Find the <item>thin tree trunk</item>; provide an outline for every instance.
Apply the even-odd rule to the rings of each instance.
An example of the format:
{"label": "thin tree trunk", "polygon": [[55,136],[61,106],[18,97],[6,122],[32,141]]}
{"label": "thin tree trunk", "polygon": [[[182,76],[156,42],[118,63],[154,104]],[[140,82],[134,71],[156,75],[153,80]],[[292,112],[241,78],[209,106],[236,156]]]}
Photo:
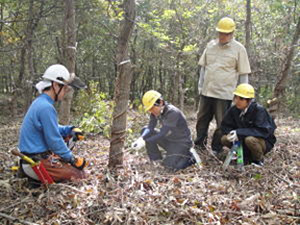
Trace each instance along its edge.
{"label": "thin tree trunk", "polygon": [[[3,13],[4,9],[3,11],[4,7],[4,3],[0,3],[0,20],[3,21],[4,21],[4,11]],[[3,29],[4,23],[1,22],[0,25],[0,32],[1,34]],[[0,37],[0,45],[2,48],[3,44],[3,39],[1,35]]]}
{"label": "thin tree trunk", "polygon": [[179,104],[180,110],[182,110],[183,112],[184,108],[184,98],[185,94],[183,86],[184,84],[184,77],[182,75],[181,71],[179,71],[179,79],[178,77],[179,81]]}
{"label": "thin tree trunk", "polygon": [[273,100],[269,101],[269,109],[273,117],[275,117],[275,113],[276,115],[280,109],[280,98],[284,95],[284,91],[286,87],[287,82],[292,60],[294,55],[294,51],[297,45],[300,35],[300,17],[299,17],[291,45],[290,46],[286,55],[286,57],[282,65],[282,68],[280,73],[278,82],[277,82],[275,87],[273,96]]}
{"label": "thin tree trunk", "polygon": [[[64,55],[66,60],[65,63],[70,73],[75,73],[75,68],[76,46],[76,34],[75,13],[75,9],[74,0],[65,0],[65,6],[64,33],[65,37],[63,39],[65,40],[64,44],[63,55]],[[61,102],[60,107],[59,113],[60,123],[65,125],[70,123],[70,114],[71,104],[73,97],[74,90],[72,88],[64,97],[63,101]]]}
{"label": "thin tree trunk", "polygon": [[128,54],[128,46],[134,25],[135,15],[135,0],[124,0],[123,4],[124,14],[124,18],[122,22],[121,27],[120,33],[118,41],[116,61],[117,65],[117,76],[115,84],[115,90],[114,97],[115,105],[113,114],[113,118],[111,130],[110,150],[109,157],[109,168],[115,168],[123,165],[123,149],[125,140],[127,125],[127,113],[131,79],[132,77],[131,65]]}
{"label": "thin tree trunk", "polygon": [[246,16],[247,14],[246,19],[245,26],[246,34],[246,38],[245,47],[248,53],[250,59],[250,48],[251,32],[251,0],[247,0],[246,9]]}

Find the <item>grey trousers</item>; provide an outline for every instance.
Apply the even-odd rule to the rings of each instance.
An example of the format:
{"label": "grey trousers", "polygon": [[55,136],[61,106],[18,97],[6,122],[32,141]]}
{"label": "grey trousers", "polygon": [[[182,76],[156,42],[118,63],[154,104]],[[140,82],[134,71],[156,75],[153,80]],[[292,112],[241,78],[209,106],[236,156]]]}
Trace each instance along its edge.
{"label": "grey trousers", "polygon": [[200,95],[199,112],[198,110],[196,129],[197,133],[197,137],[195,141],[195,145],[199,146],[200,148],[204,148],[207,143],[208,129],[210,123],[214,117],[216,120],[217,127],[213,134],[212,143],[212,150],[219,152],[222,150],[222,146],[221,141],[222,133],[220,127],[225,113],[230,106],[232,101],[230,100],[224,100]]}
{"label": "grey trousers", "polygon": [[[161,138],[159,141],[155,142],[147,142],[146,140],[146,148],[150,161],[163,160],[163,164],[165,167],[176,171],[177,170],[184,169],[189,166],[195,163],[194,159],[191,153],[190,154],[190,149],[192,146],[192,144],[187,142],[188,143],[180,142],[172,142],[168,140],[165,138]],[[159,149],[159,146],[163,148],[166,152],[166,154],[164,158],[163,159],[162,153]],[[145,137],[149,137],[156,134],[157,132],[158,131],[154,131]]]}

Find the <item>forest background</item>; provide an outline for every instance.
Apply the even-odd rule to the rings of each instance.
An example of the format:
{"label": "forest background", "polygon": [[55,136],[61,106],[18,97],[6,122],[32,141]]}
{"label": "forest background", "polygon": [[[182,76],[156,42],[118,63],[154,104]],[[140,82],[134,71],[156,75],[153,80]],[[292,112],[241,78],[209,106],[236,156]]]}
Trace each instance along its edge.
{"label": "forest background", "polygon": [[[136,16],[133,30],[129,45],[129,52],[132,65],[132,81],[130,85],[130,100],[133,105],[139,105],[143,93],[151,88],[160,91],[167,100],[183,109],[185,105],[192,105],[196,110],[198,97],[197,88],[199,69],[197,62],[209,40],[216,38],[215,26],[219,19],[225,16],[233,18],[237,25],[235,38],[246,46],[250,59],[252,72],[250,76],[250,83],[256,87],[258,101],[265,105],[268,99],[273,98],[276,85],[280,80],[291,48],[294,48],[291,60],[281,93],[281,112],[287,115],[299,116],[300,106],[300,69],[299,44],[298,39],[293,43],[299,25],[300,3],[296,0],[259,0],[247,1],[237,0],[233,1],[185,0],[146,0],[136,2]],[[14,0],[0,0],[0,6],[0,115],[3,119],[7,111],[11,117],[25,112],[37,93],[34,86],[48,66],[55,63],[66,64],[66,48],[72,48],[76,50],[75,74],[85,81],[95,93],[100,93],[100,98],[104,100],[112,100],[114,93],[114,86],[117,74],[116,56],[120,22],[123,17],[122,2],[99,0],[83,1],[79,0],[75,1],[75,25],[72,32],[77,36],[73,46],[66,46],[64,1]],[[88,109],[79,102],[78,115]],[[91,97],[81,96],[86,102]]]}
{"label": "forest background", "polygon": [[[300,188],[299,177],[300,135],[299,122],[300,100],[300,47],[299,43],[300,27],[300,2],[296,0],[126,0],[63,0],[0,0],[0,224],[7,224],[210,224],[300,224]],[[165,99],[184,110],[190,127],[194,134],[198,96],[197,87],[200,69],[197,63],[207,43],[217,36],[215,29],[217,23],[224,15],[233,18],[238,26],[234,37],[247,48],[251,66],[250,83],[255,87],[257,100],[275,113],[277,126],[276,135],[278,140],[272,152],[265,157],[265,165],[262,169],[248,165],[243,173],[230,166],[229,171],[222,171],[222,162],[212,154],[209,146],[199,153],[203,162],[201,169],[195,166],[170,175],[160,167],[154,168],[149,164],[145,150],[137,152],[130,149],[130,142],[139,135],[139,129],[147,123],[147,117],[141,111],[141,97],[148,89],[155,89],[162,93]],[[73,99],[70,111],[61,106],[68,105],[66,101],[57,106],[61,123],[71,123],[81,127],[85,132],[87,139],[77,144],[74,154],[87,158],[91,165],[85,169],[90,177],[78,183],[54,184],[46,188],[29,189],[26,178],[20,178],[11,168],[19,160],[10,153],[18,144],[18,133],[23,116],[30,104],[38,94],[34,87],[48,66],[57,63],[64,64],[89,86],[86,90],[72,93],[69,99]],[[119,168],[116,173],[106,164]],[[212,133],[213,125],[208,132]]]}

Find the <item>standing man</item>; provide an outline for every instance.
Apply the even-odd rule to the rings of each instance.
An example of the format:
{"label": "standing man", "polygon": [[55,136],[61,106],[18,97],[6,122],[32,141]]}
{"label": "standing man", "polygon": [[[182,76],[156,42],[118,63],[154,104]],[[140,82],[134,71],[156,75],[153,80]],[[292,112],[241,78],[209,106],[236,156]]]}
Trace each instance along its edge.
{"label": "standing man", "polygon": [[218,22],[216,29],[218,32],[218,39],[210,41],[207,46],[199,61],[201,68],[198,88],[200,96],[199,111],[198,110],[196,129],[197,133],[197,137],[194,143],[200,148],[205,149],[207,142],[208,130],[211,120],[215,117],[217,126],[212,139],[212,149],[215,154],[222,152],[220,125],[226,111],[230,106],[233,98],[233,92],[238,83],[248,83],[248,73],[251,72],[248,58],[246,50],[244,46],[233,38],[235,29],[235,23],[231,18],[225,17]]}
{"label": "standing man", "polygon": [[[150,112],[150,120],[148,126],[142,130],[142,135],[132,144],[132,148],[137,150],[145,146],[149,157],[152,162],[162,161],[163,166],[169,170],[177,171],[178,170],[183,169],[195,163],[199,157],[196,152],[191,149],[193,145],[190,131],[188,127],[187,122],[183,113],[179,109],[163,100],[163,99],[160,93],[154,90],[150,90],[144,94],[142,101],[146,111]],[[164,158],[159,148],[159,146],[166,150],[166,155]],[[159,121],[161,128],[159,129],[155,129]]]}

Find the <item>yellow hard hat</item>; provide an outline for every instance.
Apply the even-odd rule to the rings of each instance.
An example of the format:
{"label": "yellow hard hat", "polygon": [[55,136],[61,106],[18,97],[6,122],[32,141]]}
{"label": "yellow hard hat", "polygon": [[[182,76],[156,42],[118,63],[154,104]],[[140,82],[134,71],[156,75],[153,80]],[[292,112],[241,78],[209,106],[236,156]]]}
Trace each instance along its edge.
{"label": "yellow hard hat", "polygon": [[255,91],[252,85],[245,83],[238,85],[234,92],[233,93],[234,95],[239,96],[243,98],[254,98],[255,96]]}
{"label": "yellow hard hat", "polygon": [[234,20],[228,17],[225,17],[221,19],[218,23],[216,29],[218,32],[225,33],[230,33],[234,31],[236,26],[234,21],[232,21]]}
{"label": "yellow hard hat", "polygon": [[158,92],[154,90],[149,90],[151,91],[147,91],[144,95],[142,99],[143,104],[145,108],[145,111],[147,111],[151,109],[154,105],[157,100],[161,97],[161,94]]}

